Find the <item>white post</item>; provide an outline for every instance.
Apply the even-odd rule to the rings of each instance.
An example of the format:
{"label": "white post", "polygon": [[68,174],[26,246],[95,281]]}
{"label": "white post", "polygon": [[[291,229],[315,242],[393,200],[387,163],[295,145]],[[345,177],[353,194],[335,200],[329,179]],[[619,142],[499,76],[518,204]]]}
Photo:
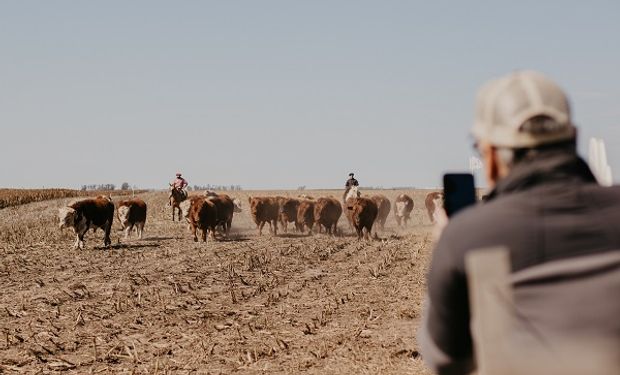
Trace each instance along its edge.
{"label": "white post", "polygon": [[605,144],[603,140],[598,138],[591,138],[589,142],[588,163],[599,184],[603,186],[611,186],[613,182],[611,169],[607,161],[606,150]]}

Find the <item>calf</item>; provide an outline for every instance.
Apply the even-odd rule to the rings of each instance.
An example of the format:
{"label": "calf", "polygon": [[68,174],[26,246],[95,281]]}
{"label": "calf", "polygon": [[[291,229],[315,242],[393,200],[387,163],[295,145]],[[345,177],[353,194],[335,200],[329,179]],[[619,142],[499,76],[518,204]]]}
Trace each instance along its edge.
{"label": "calf", "polygon": [[378,215],[378,208],[375,202],[369,198],[362,197],[358,198],[351,198],[347,199],[347,215],[352,225],[356,231],[359,240],[363,237],[367,240],[369,240],[373,225]]}
{"label": "calf", "polygon": [[433,225],[436,221],[436,211],[443,207],[443,194],[440,192],[432,192],[428,193],[425,199],[425,204],[429,218]]}
{"label": "calf", "polygon": [[250,197],[248,199],[252,217],[258,228],[259,236],[262,235],[262,229],[267,222],[270,226],[270,230],[273,235],[277,235],[277,225],[279,213],[279,204],[278,202],[281,197]]}
{"label": "calf", "polygon": [[91,228],[95,229],[100,228],[104,230],[104,247],[111,245],[110,235],[114,214],[114,205],[109,197],[99,197],[92,199],[87,199],[81,200],[59,209],[60,228],[72,228],[76,236],[74,247],[84,249],[84,234]]}
{"label": "calf", "polygon": [[194,241],[198,242],[197,233],[197,229],[201,229],[201,237],[203,242],[207,243],[207,235],[210,229],[211,233],[210,235],[213,239],[215,229],[218,224],[218,213],[216,205],[210,200],[203,197],[191,197],[190,199],[181,203],[181,208],[183,216],[188,222],[190,230],[193,236]]}
{"label": "calf", "polygon": [[127,239],[134,226],[135,226],[138,233],[138,238],[142,240],[144,227],[147,215],[147,205],[142,199],[134,198],[135,199],[123,200],[118,203],[117,215],[122,228],[125,232],[125,238]]}
{"label": "calf", "polygon": [[285,233],[287,233],[288,223],[294,223],[295,229],[300,230],[300,226],[298,222],[298,209],[300,204],[300,200],[293,198],[286,198],[281,204],[279,210],[279,219]]}
{"label": "calf", "polygon": [[370,197],[377,206],[378,210],[376,221],[380,229],[383,230],[385,226],[386,221],[391,210],[391,204],[388,198],[383,195],[378,194]]}
{"label": "calf", "polygon": [[304,232],[305,228],[308,228],[308,233],[311,233],[314,225],[314,215],[315,201],[313,200],[305,199],[300,201],[298,208],[297,215],[297,223],[301,232]]}
{"label": "calf", "polygon": [[314,208],[314,221],[319,227],[320,232],[321,226],[325,228],[326,232],[329,234],[337,235],[337,224],[339,219],[342,214],[342,207],[340,203],[337,199],[330,197],[322,197],[317,199]]}
{"label": "calf", "polygon": [[401,194],[397,196],[397,197],[394,203],[394,214],[399,228],[403,223],[405,227],[409,219],[410,219],[410,215],[414,207],[414,203],[412,198],[406,194]]}

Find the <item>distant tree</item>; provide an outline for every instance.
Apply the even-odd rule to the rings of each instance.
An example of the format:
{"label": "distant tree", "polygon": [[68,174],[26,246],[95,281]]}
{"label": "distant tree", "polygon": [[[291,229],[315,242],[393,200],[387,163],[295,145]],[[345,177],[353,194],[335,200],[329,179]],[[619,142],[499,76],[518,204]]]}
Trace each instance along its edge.
{"label": "distant tree", "polygon": [[120,189],[124,191],[130,189],[130,184],[127,182],[123,182]]}
{"label": "distant tree", "polygon": [[87,189],[87,185],[82,185],[81,188],[82,191],[86,191]]}
{"label": "distant tree", "polygon": [[296,189],[299,191],[304,191],[306,188],[306,186],[300,186]]}

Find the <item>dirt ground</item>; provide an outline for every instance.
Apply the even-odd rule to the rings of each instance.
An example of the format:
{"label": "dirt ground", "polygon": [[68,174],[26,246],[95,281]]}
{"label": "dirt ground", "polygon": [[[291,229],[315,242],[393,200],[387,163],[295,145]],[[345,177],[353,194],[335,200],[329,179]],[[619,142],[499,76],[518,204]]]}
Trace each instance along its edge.
{"label": "dirt ground", "polygon": [[[305,236],[293,233],[259,237],[246,208],[248,192],[230,193],[244,202],[244,211],[234,218],[231,240],[194,244],[185,224],[171,221],[165,191],[142,194],[149,207],[145,239],[124,240],[115,221],[112,248],[103,250],[102,232],[86,234],[86,250],[72,250],[72,234],[58,230],[57,209],[67,203],[67,199],[35,203],[0,210],[0,373],[65,373],[205,374],[254,373],[379,374],[429,374],[418,354],[415,333],[420,317],[431,245],[430,224],[423,207],[424,191],[407,191],[415,197],[414,218],[406,230],[398,230],[391,212],[385,231],[379,231],[380,240],[358,241],[343,217],[338,225],[345,235],[335,238],[320,234]],[[253,192],[254,195],[298,195],[293,192]],[[399,190],[380,191],[393,201]],[[314,197],[338,192],[309,192]]]}

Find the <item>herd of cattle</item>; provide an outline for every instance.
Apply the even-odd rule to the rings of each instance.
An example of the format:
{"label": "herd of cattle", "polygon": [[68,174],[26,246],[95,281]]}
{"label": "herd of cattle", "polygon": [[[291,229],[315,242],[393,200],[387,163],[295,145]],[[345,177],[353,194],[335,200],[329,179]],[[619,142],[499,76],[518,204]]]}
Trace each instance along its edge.
{"label": "herd of cattle", "polygon": [[[340,234],[337,224],[343,212],[351,228],[355,230],[358,238],[370,239],[373,228],[383,230],[392,206],[388,198],[380,194],[363,198],[355,186],[341,201],[331,196],[315,198],[307,195],[301,195],[297,198],[277,196],[273,197],[249,197],[248,201],[252,218],[256,224],[260,236],[266,223],[269,225],[271,234],[277,235],[279,223],[286,234],[289,224],[293,224],[294,230],[300,233],[325,232],[331,235]],[[110,196],[99,196],[94,198],[80,200],[59,209],[60,228],[71,228],[76,236],[74,248],[84,248],[84,237],[89,229],[104,231],[104,246],[109,246],[111,242],[110,235],[115,212],[127,239],[135,226],[141,240],[147,216],[147,205],[142,199],[134,198],[117,202],[116,207]],[[181,201],[177,206],[181,212],[178,219],[185,218],[195,241],[198,241],[197,233],[200,229],[202,241],[206,242],[208,234],[214,240],[216,231],[226,238],[229,234],[234,214],[242,211],[241,202],[225,194],[207,192],[203,195],[195,195]],[[406,194],[401,194],[396,197],[393,206],[394,216],[399,227],[406,226],[414,206],[413,198]],[[436,210],[442,206],[442,193],[433,192],[426,195],[425,204],[431,222],[435,221]],[[173,208],[173,222],[175,205],[171,204]]]}

